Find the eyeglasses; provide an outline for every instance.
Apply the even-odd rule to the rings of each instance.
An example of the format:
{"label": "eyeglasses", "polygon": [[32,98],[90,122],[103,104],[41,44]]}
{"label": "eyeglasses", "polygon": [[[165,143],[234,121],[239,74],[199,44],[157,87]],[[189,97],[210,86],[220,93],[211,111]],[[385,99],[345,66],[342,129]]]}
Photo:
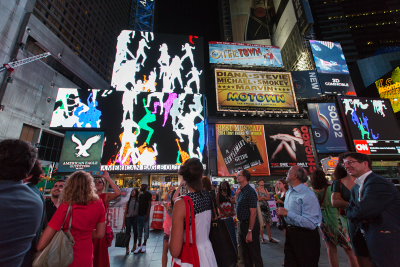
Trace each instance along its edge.
{"label": "eyeglasses", "polygon": [[353,164],[353,163],[358,162],[359,163],[363,161],[347,161],[341,164],[341,166],[345,167],[347,165],[351,167]]}
{"label": "eyeglasses", "polygon": [[103,184],[103,182],[99,180],[98,180],[93,183],[97,184]]}

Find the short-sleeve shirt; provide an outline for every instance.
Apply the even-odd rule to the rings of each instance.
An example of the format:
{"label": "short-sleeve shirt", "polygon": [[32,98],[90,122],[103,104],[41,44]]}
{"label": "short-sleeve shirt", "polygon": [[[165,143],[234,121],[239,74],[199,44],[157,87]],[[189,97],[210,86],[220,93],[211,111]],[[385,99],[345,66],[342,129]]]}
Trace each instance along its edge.
{"label": "short-sleeve shirt", "polygon": [[152,199],[152,194],[149,192],[147,191],[139,195],[139,207],[138,214],[139,216],[143,216],[147,215],[148,208],[150,204],[149,205],[149,200],[151,203]]}
{"label": "short-sleeve shirt", "polygon": [[349,202],[351,196],[350,191],[342,182],[342,193],[340,189],[340,180],[338,179],[334,181],[332,185],[332,193],[336,192],[339,193],[340,193],[341,192],[341,197],[343,200]]}
{"label": "short-sleeve shirt", "polygon": [[242,188],[237,198],[237,218],[241,221],[245,221],[250,219],[251,211],[250,213],[250,208],[257,208],[257,203],[258,199],[257,194],[254,189],[249,185],[251,184],[248,184]]}
{"label": "short-sleeve shirt", "polygon": [[138,215],[139,204],[136,200],[135,198],[131,198],[131,199],[128,205],[127,217],[132,217]]}
{"label": "short-sleeve shirt", "polygon": [[[92,234],[98,223],[105,222],[105,209],[101,199],[100,199],[85,205],[72,204],[72,222],[71,233],[74,239],[75,243],[73,250],[74,257],[73,262],[69,267],[88,266],[93,266],[93,249]],[[69,205],[68,203],[62,203],[59,207],[48,224],[53,230],[59,231],[61,228],[67,212]],[[63,228],[64,231],[68,231],[68,227],[70,218],[69,214],[65,221]]]}

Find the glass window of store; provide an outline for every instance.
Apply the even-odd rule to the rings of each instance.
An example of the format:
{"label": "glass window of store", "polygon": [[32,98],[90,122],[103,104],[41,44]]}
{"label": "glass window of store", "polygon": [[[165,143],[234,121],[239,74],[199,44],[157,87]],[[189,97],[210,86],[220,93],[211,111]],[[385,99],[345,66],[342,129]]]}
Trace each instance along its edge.
{"label": "glass window of store", "polygon": [[160,201],[162,201],[168,192],[170,186],[178,187],[178,174],[151,174],[150,177],[150,190],[153,195],[156,195],[156,199]]}

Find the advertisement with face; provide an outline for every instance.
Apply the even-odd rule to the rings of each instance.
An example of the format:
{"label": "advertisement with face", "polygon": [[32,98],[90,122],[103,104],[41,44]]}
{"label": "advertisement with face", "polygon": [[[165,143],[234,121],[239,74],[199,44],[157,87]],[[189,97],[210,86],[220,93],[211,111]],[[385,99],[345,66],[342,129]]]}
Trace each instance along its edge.
{"label": "advertisement with face", "polygon": [[265,72],[249,71],[220,69],[215,69],[215,75],[217,91],[217,100],[218,110],[239,109],[243,111],[247,110],[263,110],[270,111],[279,109],[291,112],[297,112],[297,105],[292,86],[292,82],[290,73],[282,72]]}
{"label": "advertisement with face", "polygon": [[191,36],[172,35],[147,32],[131,31],[123,30],[118,37],[117,49],[116,53],[111,84],[116,90],[125,91],[129,90],[135,92],[192,93],[203,93],[204,79],[203,69],[204,69],[203,41],[201,37]]}
{"label": "advertisement with face", "polygon": [[377,89],[381,98],[389,99],[394,112],[395,113],[399,112],[400,110],[400,67],[396,67],[398,68],[393,69],[389,72],[376,81],[365,90],[367,90],[371,87]]}
{"label": "advertisement with face", "polygon": [[63,146],[58,169],[59,172],[74,172],[78,170],[91,171],[99,171],[100,167],[101,156],[103,151],[104,137],[104,132],[95,132],[91,131],[81,132],[71,132],[69,131],[65,133]]}
{"label": "advertisement with face", "polygon": [[293,81],[293,85],[295,92],[297,98],[319,98],[321,95],[321,91],[316,71],[292,71],[291,73]]}
{"label": "advertisement with face", "polygon": [[232,43],[226,42],[209,42],[209,49],[210,63],[219,64],[228,64],[251,65],[277,67],[283,67],[282,62],[282,58],[281,53],[279,47],[273,46],[262,45],[252,44]]}
{"label": "advertisement with face", "polygon": [[218,176],[230,176],[235,175],[238,171],[246,169],[250,172],[252,176],[264,176],[269,175],[269,171],[268,160],[265,143],[264,129],[263,125],[248,125],[226,124],[216,124],[216,136],[218,149],[217,152],[217,156]]}
{"label": "advertisement with face", "polygon": [[308,103],[308,112],[309,118],[312,123],[312,129],[314,140],[315,146],[316,144],[317,153],[335,153],[344,152],[348,151],[345,139],[339,117],[336,107],[335,103]]}
{"label": "advertisement with face", "polygon": [[356,152],[361,153],[374,155],[387,155],[400,154],[400,131],[397,120],[396,120],[388,99],[359,98],[357,97],[352,98],[348,97],[339,97],[340,108],[346,123],[347,131],[350,134],[349,139],[353,141]]}
{"label": "advertisement with face", "polygon": [[309,127],[300,125],[296,126],[284,125],[264,125],[269,162],[270,160],[270,171],[271,175],[286,175],[287,171],[293,166],[299,166],[304,168],[310,173],[317,168],[314,166],[316,166],[309,134]]}

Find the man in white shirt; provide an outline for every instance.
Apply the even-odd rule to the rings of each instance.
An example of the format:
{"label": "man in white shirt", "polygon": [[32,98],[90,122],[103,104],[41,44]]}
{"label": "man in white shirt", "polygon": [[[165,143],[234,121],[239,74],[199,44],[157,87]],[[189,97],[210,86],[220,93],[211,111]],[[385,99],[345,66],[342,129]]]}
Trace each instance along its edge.
{"label": "man in white shirt", "polygon": [[397,251],[400,246],[400,194],[393,184],[388,180],[372,172],[371,161],[367,155],[356,153],[346,153],[343,157],[343,166],[350,175],[358,179],[355,180],[356,184],[351,190],[351,196],[349,204],[345,210],[347,218],[359,227],[363,232],[372,260],[379,266],[397,266],[400,261],[400,253]]}

